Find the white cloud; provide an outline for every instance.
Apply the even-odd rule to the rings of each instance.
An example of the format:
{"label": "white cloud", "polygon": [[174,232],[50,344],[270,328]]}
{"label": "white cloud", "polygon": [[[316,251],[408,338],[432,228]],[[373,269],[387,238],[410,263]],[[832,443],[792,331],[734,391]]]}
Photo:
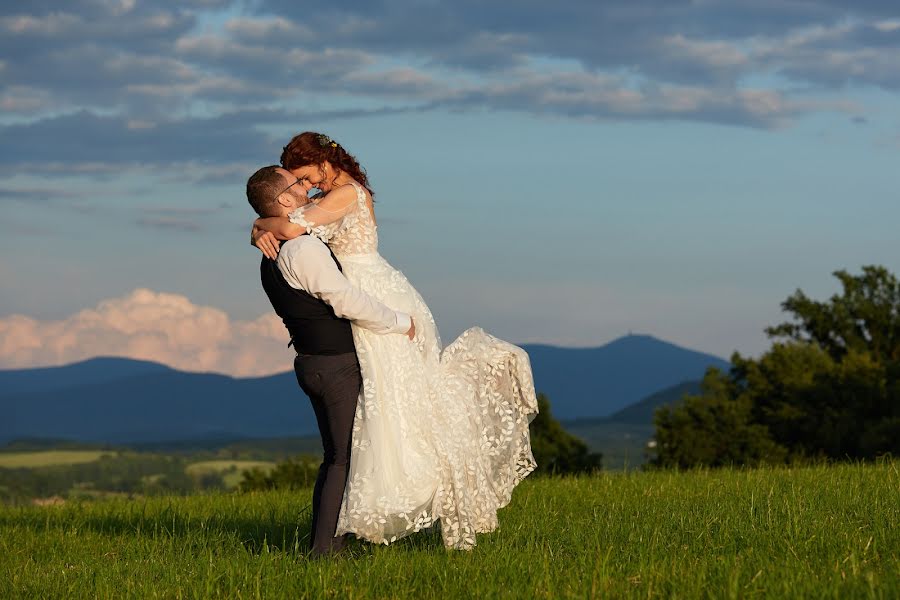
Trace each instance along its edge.
{"label": "white cloud", "polygon": [[[11,113],[33,113],[40,110],[45,110],[50,108],[55,105],[55,100],[52,95],[43,90],[30,87],[13,85],[14,86],[7,86],[0,94],[0,110]],[[4,66],[0,63],[0,72]]]}
{"label": "white cloud", "polygon": [[288,335],[280,319],[271,313],[249,321],[232,320],[225,312],[212,307],[195,305],[185,296],[138,289],[125,296],[102,301],[95,307],[56,321],[42,321],[18,314],[0,319],[0,367],[8,369],[67,364],[97,356],[119,356],[162,363],[183,371],[218,372],[240,377],[259,376],[286,371],[292,367],[293,352],[287,347]]}
{"label": "white cloud", "polygon": [[22,15],[0,18],[0,28],[10,35],[27,34],[53,35],[81,24],[83,21],[75,15],[59,13],[55,13],[38,18],[30,15]]}

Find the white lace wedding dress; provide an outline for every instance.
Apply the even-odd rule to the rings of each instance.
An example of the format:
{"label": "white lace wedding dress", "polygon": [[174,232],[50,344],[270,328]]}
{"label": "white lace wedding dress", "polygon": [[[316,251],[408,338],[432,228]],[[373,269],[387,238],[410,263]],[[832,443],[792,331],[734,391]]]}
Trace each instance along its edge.
{"label": "white lace wedding dress", "polygon": [[377,253],[377,230],[365,191],[355,183],[355,201],[328,211],[313,203],[293,212],[289,218],[329,244],[349,281],[393,309],[411,314],[417,328],[414,342],[399,334],[379,335],[353,325],[352,331],[364,383],[354,422],[350,471],[338,522],[337,535],[348,532],[371,541],[385,544],[439,522],[445,546],[466,550],[476,545],[476,534],[497,529],[497,510],[509,503],[513,488],[536,467],[530,445],[529,424],[538,411],[529,359],[525,351],[473,327],[443,350],[432,315],[422,298],[401,272],[393,268]]}

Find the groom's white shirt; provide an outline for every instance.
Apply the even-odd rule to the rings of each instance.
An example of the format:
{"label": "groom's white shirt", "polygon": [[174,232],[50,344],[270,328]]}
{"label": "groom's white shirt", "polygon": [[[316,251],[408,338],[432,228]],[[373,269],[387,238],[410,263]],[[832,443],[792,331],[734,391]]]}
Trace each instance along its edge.
{"label": "groom's white shirt", "polygon": [[359,326],[379,334],[396,333],[405,333],[411,328],[411,320],[408,314],[391,309],[355,286],[340,272],[327,246],[315,236],[303,235],[282,243],[276,263],[284,278],[291,287],[305,291],[330,305],[338,317],[349,319]]}

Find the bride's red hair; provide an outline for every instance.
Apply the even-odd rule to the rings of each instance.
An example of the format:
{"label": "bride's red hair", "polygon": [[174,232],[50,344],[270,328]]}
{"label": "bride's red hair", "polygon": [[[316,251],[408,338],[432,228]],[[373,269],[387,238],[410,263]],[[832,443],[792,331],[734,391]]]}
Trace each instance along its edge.
{"label": "bride's red hair", "polygon": [[289,170],[311,165],[318,165],[327,160],[335,169],[346,173],[359,183],[366,187],[373,199],[375,194],[370,185],[366,173],[354,156],[350,154],[339,144],[326,135],[307,131],[293,137],[284,148],[280,159],[281,165],[284,169]]}

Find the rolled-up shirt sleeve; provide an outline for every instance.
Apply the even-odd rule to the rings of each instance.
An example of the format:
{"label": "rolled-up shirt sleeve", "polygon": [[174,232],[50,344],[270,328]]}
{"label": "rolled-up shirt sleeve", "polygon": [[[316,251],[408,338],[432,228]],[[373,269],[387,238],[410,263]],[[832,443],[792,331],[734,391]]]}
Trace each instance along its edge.
{"label": "rolled-up shirt sleeve", "polygon": [[411,328],[411,319],[408,314],[393,310],[352,284],[339,270],[325,244],[314,238],[303,236],[283,244],[276,263],[288,284],[297,289],[303,290],[329,304],[338,317],[350,320],[361,327],[379,334],[398,333],[405,333]]}

